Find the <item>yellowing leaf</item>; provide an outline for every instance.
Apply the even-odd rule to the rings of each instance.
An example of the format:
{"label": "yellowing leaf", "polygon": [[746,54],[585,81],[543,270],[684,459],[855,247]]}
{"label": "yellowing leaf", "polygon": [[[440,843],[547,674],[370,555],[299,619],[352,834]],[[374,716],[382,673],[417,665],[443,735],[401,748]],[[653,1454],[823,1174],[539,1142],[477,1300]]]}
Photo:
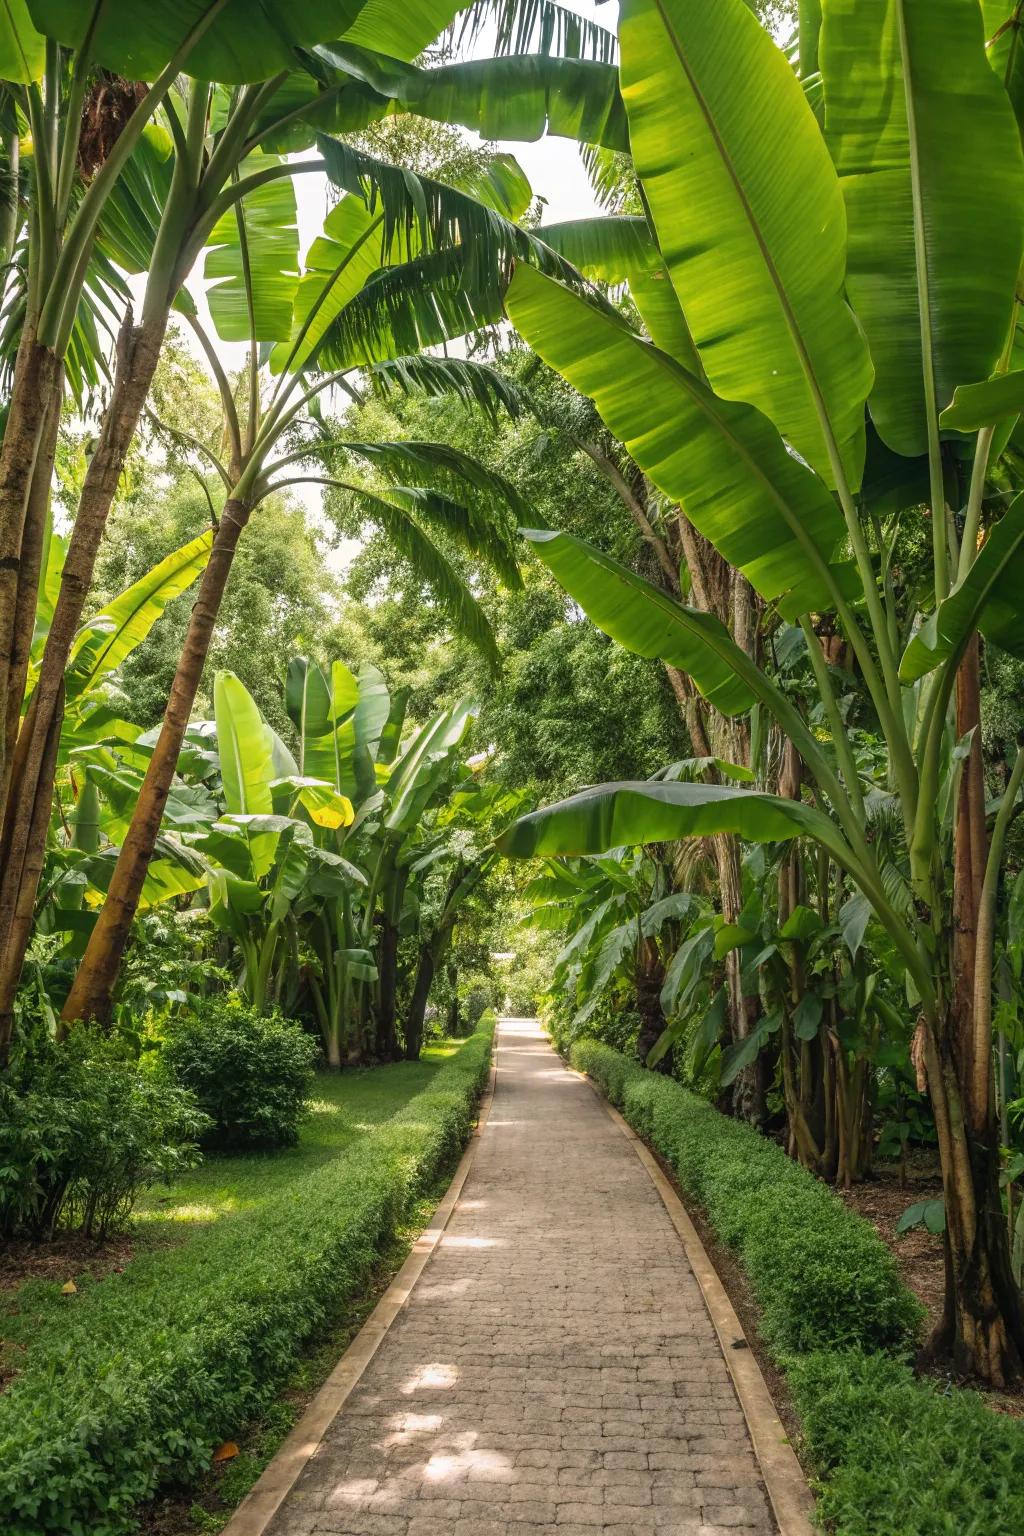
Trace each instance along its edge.
{"label": "yellowing leaf", "polygon": [[77,1287],[74,1281],[69,1279],[62,1287],[62,1294],[68,1295],[77,1294]]}

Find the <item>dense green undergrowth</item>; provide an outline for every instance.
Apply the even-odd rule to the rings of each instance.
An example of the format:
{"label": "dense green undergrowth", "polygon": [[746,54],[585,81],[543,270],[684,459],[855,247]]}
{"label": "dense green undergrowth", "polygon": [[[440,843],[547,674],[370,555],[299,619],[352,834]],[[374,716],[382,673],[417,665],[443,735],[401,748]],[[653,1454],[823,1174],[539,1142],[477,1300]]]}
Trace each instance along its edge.
{"label": "dense green undergrowth", "polygon": [[761,1335],[787,1376],[814,1468],[821,1478],[820,1512],[838,1536],[1018,1536],[1024,1529],[1024,1425],[993,1412],[977,1393],[955,1389],[944,1391],[914,1376],[906,1361],[920,1325],[922,1309],[900,1280],[893,1257],[869,1224],[845,1207],[827,1188],[749,1126],[731,1120],[673,1080],[646,1070],[604,1044],[583,1038],[570,1050],[573,1065],[590,1075],[631,1124],[672,1166],[683,1189],[702,1205],[716,1234],[738,1254],[761,1310]]}
{"label": "dense green undergrowth", "polygon": [[452,1161],[464,1142],[488,1068],[494,1019],[488,1015],[473,1036],[435,1070],[427,1063],[377,1069],[354,1077],[344,1116],[336,1094],[320,1106],[298,1148],[277,1158],[210,1161],[173,1192],[167,1206],[151,1200],[148,1219],[196,1223],[186,1242],[153,1241],[118,1275],[83,1285],[74,1297],[61,1296],[58,1284],[35,1282],[15,1294],[15,1315],[4,1320],[4,1334],[27,1345],[23,1368],[0,1398],[0,1498],[5,1536],[117,1536],[134,1528],[134,1508],[170,1476],[189,1478],[209,1463],[212,1450],[273,1396],[301,1346],[337,1305],[364,1287],[376,1257],[416,1201]]}

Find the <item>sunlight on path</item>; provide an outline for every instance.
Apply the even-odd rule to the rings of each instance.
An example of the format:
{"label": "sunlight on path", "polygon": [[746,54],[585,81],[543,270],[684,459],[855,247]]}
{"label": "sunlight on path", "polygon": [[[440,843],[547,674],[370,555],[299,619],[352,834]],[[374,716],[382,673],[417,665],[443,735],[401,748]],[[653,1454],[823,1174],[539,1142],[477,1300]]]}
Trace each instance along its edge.
{"label": "sunlight on path", "polygon": [[568,1536],[766,1536],[774,1530],[741,1411],[695,1279],[664,1208],[640,1164],[587,1085],[564,1068],[534,1021],[504,1020],[500,1026],[496,1093],[468,1181],[447,1230],[401,1315],[268,1530],[270,1536],[538,1536],[545,1531]]}

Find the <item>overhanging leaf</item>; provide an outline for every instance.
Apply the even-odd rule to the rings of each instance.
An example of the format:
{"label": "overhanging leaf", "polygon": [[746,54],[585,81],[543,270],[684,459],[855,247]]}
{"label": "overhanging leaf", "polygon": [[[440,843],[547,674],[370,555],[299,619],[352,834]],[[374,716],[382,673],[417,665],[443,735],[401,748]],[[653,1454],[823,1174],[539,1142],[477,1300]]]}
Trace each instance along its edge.
{"label": "overhanging leaf", "polygon": [[744,0],[717,0],[709,6],[682,0],[622,0],[620,11],[621,87],[627,110],[633,158],[652,213],[661,251],[711,384],[719,396],[756,405],[820,473],[834,483],[831,447],[821,420],[823,412],[852,486],[859,484],[863,455],[863,403],[871,383],[871,364],[862,334],[843,297],[846,252],[844,207],[838,180],[811,107],[792,68]]}
{"label": "overhanging leaf", "polygon": [[869,405],[880,437],[897,452],[911,457],[928,450],[924,371],[927,367],[939,409],[948,404],[957,385],[992,373],[1007,335],[1024,234],[1024,160],[1010,102],[986,61],[980,7],[960,0],[832,0],[825,6],[820,51],[826,103],[826,133],[843,184],[849,227],[848,290],[867,334],[877,377]]}
{"label": "overhanging leaf", "polygon": [[620,316],[595,309],[587,300],[525,265],[518,266],[506,297],[506,310],[519,331],[540,356],[593,401],[607,427],[666,496],[681,503],[689,519],[766,599],[792,593],[797,613],[832,607],[829,571],[845,533],[841,515],[825,485],[788,452],[773,425],[751,405],[722,400],[701,381],[661,351],[632,334]]}
{"label": "overhanging leaf", "polygon": [[596,786],[549,807],[528,814],[499,836],[497,846],[506,856],[521,857],[597,854],[612,848],[678,840],[682,838],[732,833],[754,842],[784,841],[805,834],[836,850],[843,847],[836,828],[823,814],[802,802],[722,785],[627,781]]}
{"label": "overhanging leaf", "polygon": [[532,530],[526,532],[538,555],[598,627],[636,654],[658,658],[679,667],[691,676],[703,695],[722,713],[732,716],[750,709],[755,697],[730,664],[730,648],[735,645],[724,626],[712,615],[682,606],[614,560],[569,534]]}

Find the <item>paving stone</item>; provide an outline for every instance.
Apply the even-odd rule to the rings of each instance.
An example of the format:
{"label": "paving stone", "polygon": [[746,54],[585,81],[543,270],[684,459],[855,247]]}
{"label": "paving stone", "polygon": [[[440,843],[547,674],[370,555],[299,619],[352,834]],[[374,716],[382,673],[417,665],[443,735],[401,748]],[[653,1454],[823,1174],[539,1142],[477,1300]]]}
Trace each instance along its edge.
{"label": "paving stone", "polygon": [[588,1086],[566,1070],[534,1025],[506,1020],[500,1027],[497,1086],[491,1113],[455,1213],[402,1313],[270,1527],[267,1536],[710,1536],[770,1536],[775,1531],[741,1411],[700,1291],[667,1213],[643,1168]]}

